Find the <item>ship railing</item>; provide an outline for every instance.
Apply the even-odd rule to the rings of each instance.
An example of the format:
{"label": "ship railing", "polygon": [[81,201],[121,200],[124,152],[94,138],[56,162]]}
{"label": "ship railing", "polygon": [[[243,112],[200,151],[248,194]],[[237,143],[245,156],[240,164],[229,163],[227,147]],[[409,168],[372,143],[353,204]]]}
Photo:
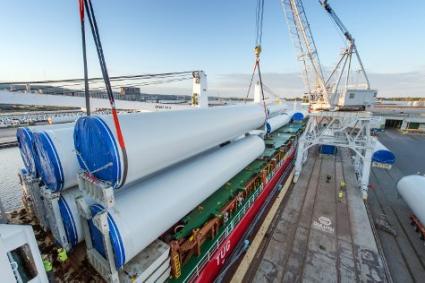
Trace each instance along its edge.
{"label": "ship railing", "polygon": [[[204,267],[206,263],[210,261],[212,256],[224,242],[224,241],[234,228],[240,221],[247,211],[252,205],[260,194],[264,188],[264,184],[262,182],[254,191],[244,204],[230,221],[227,225],[225,229],[218,235],[215,242],[207,251],[202,257],[197,264],[188,275],[184,278],[183,282],[190,282],[194,279],[200,275],[200,271]],[[294,149],[292,148],[286,152],[284,156],[279,163],[281,164],[275,167],[267,176],[268,181],[271,179],[273,171],[277,171],[290,156],[294,154]],[[288,165],[292,167],[295,161],[291,159],[291,161]],[[286,178],[290,173],[286,173],[282,178]],[[220,258],[216,259],[220,261]]]}
{"label": "ship railing", "polygon": [[[263,184],[262,184],[256,188],[256,189],[251,195],[226,226],[226,227],[217,237],[215,242],[207,251],[202,257],[198,263],[192,271],[184,278],[183,282],[190,282],[195,277],[199,276],[199,273],[208,261],[210,261],[212,256],[224,242],[224,241],[230,234],[243,217],[259,195],[263,188]],[[221,260],[218,257],[217,260]]]}

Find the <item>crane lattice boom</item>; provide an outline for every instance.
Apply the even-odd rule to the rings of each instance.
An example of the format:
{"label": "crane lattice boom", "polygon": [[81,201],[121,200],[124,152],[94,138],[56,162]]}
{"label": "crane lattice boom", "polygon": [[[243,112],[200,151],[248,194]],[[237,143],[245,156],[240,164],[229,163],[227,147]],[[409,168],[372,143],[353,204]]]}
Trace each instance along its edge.
{"label": "crane lattice boom", "polygon": [[282,5],[286,18],[290,35],[297,51],[298,60],[302,62],[304,85],[305,83],[305,92],[309,97],[310,103],[315,103],[328,104],[328,97],[321,65],[316,46],[304,8],[302,1],[298,0],[281,0]]}
{"label": "crane lattice boom", "polygon": [[[307,17],[304,8],[302,0],[281,0],[282,6],[288,23],[289,31],[296,49],[298,53],[297,56],[302,63],[305,88],[305,93],[308,94],[310,104],[313,109],[324,110],[352,110],[363,109],[374,103],[377,94],[376,90],[371,90],[369,81],[356,47],[354,39],[348,30],[326,0],[319,1],[336,25],[340,30],[347,40],[347,44],[338,62],[326,80],[323,73],[317,50]],[[363,77],[366,83],[364,87],[354,86],[351,83],[353,75],[352,69],[354,65],[353,58],[353,53],[359,66],[359,72]]]}

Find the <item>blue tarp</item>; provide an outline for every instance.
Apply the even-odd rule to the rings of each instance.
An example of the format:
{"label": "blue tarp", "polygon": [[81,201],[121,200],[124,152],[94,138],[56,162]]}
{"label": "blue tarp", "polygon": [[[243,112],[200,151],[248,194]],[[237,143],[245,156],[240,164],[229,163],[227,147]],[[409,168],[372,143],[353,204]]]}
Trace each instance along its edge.
{"label": "blue tarp", "polygon": [[380,163],[390,164],[394,164],[396,159],[394,154],[391,151],[387,150],[378,150],[374,152],[372,156],[372,161]]}
{"label": "blue tarp", "polygon": [[65,199],[61,196],[58,201],[59,208],[63,223],[68,242],[71,244],[71,247],[75,247],[78,243],[79,238],[73,215]]}
{"label": "blue tarp", "polygon": [[35,162],[36,154],[33,145],[33,135],[32,131],[28,128],[26,128],[22,127],[17,129],[16,135],[20,152],[24,165],[28,172],[30,174],[37,177],[36,160]]}
{"label": "blue tarp", "polygon": [[296,121],[300,121],[304,120],[304,114],[300,112],[295,112],[292,117],[292,120]]}
{"label": "blue tarp", "polygon": [[37,168],[37,171],[46,187],[51,190],[55,192],[62,190],[64,182],[64,178],[63,169],[55,147],[47,133],[42,131],[34,133],[34,146],[37,153],[37,160],[36,164]]}
{"label": "blue tarp", "polygon": [[[93,117],[83,117],[77,120],[74,131],[74,144],[77,152],[77,156],[80,167],[90,172],[99,179],[111,183],[113,187],[117,187],[120,183],[121,179],[121,161],[118,148],[117,143],[113,134],[109,128],[101,118],[92,116]],[[102,168],[102,170],[97,169]]]}
{"label": "blue tarp", "polygon": [[[115,264],[117,269],[121,268],[125,263],[125,251],[121,236],[119,232],[115,222],[110,214],[108,212],[108,223],[110,231],[109,232],[112,247],[114,254],[114,258]],[[98,252],[106,258],[105,247],[104,248],[103,238],[101,233],[95,226],[90,219],[88,222],[93,246]],[[90,206],[91,212],[93,217],[94,216],[105,209],[99,204],[95,204]]]}
{"label": "blue tarp", "polygon": [[336,153],[336,147],[331,145],[321,145],[320,148],[320,153],[323,154],[327,154],[332,155]]}

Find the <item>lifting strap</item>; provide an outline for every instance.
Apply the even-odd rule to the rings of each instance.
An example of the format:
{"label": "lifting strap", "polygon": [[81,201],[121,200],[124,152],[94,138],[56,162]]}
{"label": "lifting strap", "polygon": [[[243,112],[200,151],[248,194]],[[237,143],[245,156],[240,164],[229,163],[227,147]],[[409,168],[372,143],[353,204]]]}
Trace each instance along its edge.
{"label": "lifting strap", "polygon": [[85,30],[84,9],[84,0],[79,0],[79,8],[81,25],[82,45],[83,60],[84,70],[84,89],[85,95],[86,109],[86,113],[89,117],[91,113],[90,100],[89,88],[88,75],[87,59],[86,50],[86,41]]}
{"label": "lifting strap", "polygon": [[262,41],[263,18],[264,4],[264,0],[257,0],[256,17],[256,43],[254,51],[255,53],[255,62],[253,70],[245,99],[245,103],[247,101],[249,94],[251,90],[253,81],[257,70],[258,74],[258,77],[260,85],[261,92],[263,104],[266,120],[268,119],[268,113],[265,101],[265,97],[263,88],[263,84],[261,71],[260,64],[260,56],[262,49],[261,45]]}
{"label": "lifting strap", "polygon": [[[118,141],[120,147],[123,155],[123,164],[124,162],[123,176],[120,183],[117,188],[121,187],[125,182],[127,177],[128,167],[128,160],[126,148],[125,143],[116,109],[114,96],[112,90],[110,79],[108,73],[105,59],[103,51],[98,28],[91,0],[84,0],[84,4],[86,11],[87,18],[88,18],[97,52],[100,66],[103,78],[108,96],[110,102],[112,115]],[[81,14],[81,7],[80,12]]]}

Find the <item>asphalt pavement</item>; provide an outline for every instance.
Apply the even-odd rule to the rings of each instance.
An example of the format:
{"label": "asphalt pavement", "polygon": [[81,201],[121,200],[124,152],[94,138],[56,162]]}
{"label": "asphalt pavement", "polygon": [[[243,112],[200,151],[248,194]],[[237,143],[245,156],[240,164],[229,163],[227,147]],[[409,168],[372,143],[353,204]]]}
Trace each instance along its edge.
{"label": "asphalt pavement", "polygon": [[373,168],[371,174],[369,196],[368,202],[388,266],[392,278],[394,282],[424,282],[425,278],[425,250],[424,241],[420,239],[420,236],[410,224],[410,219],[411,211],[404,201],[398,195],[396,186],[399,179],[407,175],[420,173],[425,174],[425,136],[421,135],[403,134],[396,130],[387,130],[379,135],[379,140],[396,155],[396,161],[390,170]]}

